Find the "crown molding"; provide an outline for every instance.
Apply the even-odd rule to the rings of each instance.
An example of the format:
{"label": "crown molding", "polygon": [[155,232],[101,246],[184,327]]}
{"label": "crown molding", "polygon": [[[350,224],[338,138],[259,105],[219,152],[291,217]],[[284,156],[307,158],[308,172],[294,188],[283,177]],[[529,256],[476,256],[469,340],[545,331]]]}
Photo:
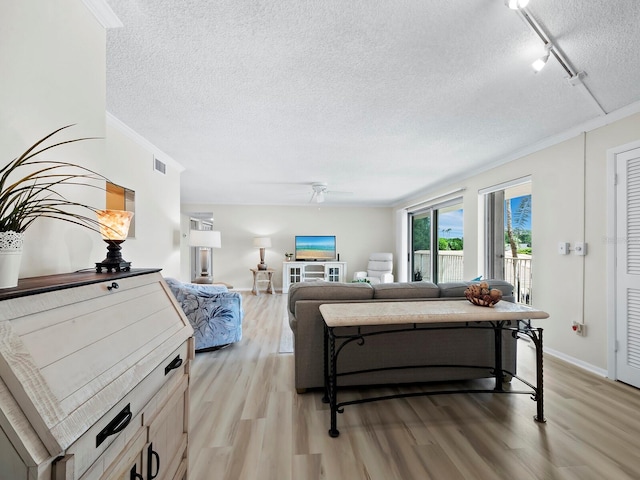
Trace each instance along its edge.
{"label": "crown molding", "polygon": [[119,28],[123,27],[123,24],[110,7],[105,0],[82,0],[84,4],[95,17],[98,21],[105,29],[114,28]]}
{"label": "crown molding", "polygon": [[605,115],[599,116],[575,126],[560,133],[546,138],[540,141],[517,150],[497,159],[484,161],[483,166],[470,173],[449,176],[443,179],[436,184],[428,186],[423,190],[413,192],[408,196],[397,201],[392,207],[399,209],[406,208],[407,204],[414,203],[420,203],[420,199],[439,191],[446,186],[461,182],[484,172],[561,143],[570,139],[608,125],[640,112],[640,100]]}
{"label": "crown molding", "polygon": [[117,129],[138,144],[153,153],[154,157],[158,159],[166,164],[170,165],[180,173],[186,169],[182,165],[157,147],[109,112],[106,112],[106,118],[107,124]]}

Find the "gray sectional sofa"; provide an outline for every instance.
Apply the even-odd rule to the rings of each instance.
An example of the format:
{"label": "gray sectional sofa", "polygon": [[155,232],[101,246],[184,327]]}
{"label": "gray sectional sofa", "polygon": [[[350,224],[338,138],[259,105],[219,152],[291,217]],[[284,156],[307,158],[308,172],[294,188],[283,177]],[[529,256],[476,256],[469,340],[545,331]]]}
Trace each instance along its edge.
{"label": "gray sectional sofa", "polygon": [[[473,379],[491,377],[491,367],[494,363],[494,339],[492,330],[462,330],[441,330],[430,332],[409,332],[368,337],[363,346],[351,345],[340,353],[339,370],[360,370],[397,365],[439,365],[439,367],[370,372],[363,375],[341,377],[339,385],[375,385]],[[458,299],[464,300],[464,291],[470,282],[458,282],[435,284],[428,282],[392,283],[371,285],[366,283],[337,283],[317,281],[295,284],[290,288],[288,296],[288,308],[289,322],[294,338],[295,386],[298,393],[324,386],[323,365],[323,320],[319,310],[320,304],[333,303],[416,301],[432,301]],[[516,340],[507,332],[503,332],[503,369],[516,374]],[[503,301],[513,301],[513,285],[501,280],[488,280],[491,287],[503,291]],[[488,368],[453,368],[449,365],[464,365],[485,366]]]}

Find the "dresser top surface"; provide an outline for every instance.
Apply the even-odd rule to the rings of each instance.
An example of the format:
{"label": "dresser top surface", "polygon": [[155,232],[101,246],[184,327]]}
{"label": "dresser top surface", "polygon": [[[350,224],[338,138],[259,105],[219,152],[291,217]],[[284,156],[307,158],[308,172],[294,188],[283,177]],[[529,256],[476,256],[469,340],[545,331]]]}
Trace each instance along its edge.
{"label": "dresser top surface", "polygon": [[150,269],[132,269],[126,272],[102,273],[97,273],[93,270],[43,276],[19,279],[17,287],[0,289],[0,301],[14,298],[70,288],[91,284],[131,277],[158,272],[162,269],[157,268]]}

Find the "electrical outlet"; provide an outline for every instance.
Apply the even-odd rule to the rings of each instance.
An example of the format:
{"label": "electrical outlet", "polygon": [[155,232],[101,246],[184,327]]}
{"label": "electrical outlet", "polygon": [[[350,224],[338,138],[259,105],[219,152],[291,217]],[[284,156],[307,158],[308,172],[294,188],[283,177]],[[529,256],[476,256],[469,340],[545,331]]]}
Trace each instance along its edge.
{"label": "electrical outlet", "polygon": [[572,329],[577,335],[584,336],[586,335],[586,326],[582,323],[573,320],[572,325]]}

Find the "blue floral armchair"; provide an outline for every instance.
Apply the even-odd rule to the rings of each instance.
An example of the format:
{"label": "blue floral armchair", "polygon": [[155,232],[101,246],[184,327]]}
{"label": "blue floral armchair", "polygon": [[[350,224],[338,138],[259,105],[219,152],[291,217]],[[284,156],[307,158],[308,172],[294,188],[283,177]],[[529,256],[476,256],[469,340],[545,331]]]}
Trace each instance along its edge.
{"label": "blue floral armchair", "polygon": [[238,292],[229,292],[225,286],[201,285],[181,282],[172,278],[165,278],[166,282],[194,329],[195,350],[198,351],[221,346],[240,341],[242,337],[242,321],[243,317],[242,298]]}

